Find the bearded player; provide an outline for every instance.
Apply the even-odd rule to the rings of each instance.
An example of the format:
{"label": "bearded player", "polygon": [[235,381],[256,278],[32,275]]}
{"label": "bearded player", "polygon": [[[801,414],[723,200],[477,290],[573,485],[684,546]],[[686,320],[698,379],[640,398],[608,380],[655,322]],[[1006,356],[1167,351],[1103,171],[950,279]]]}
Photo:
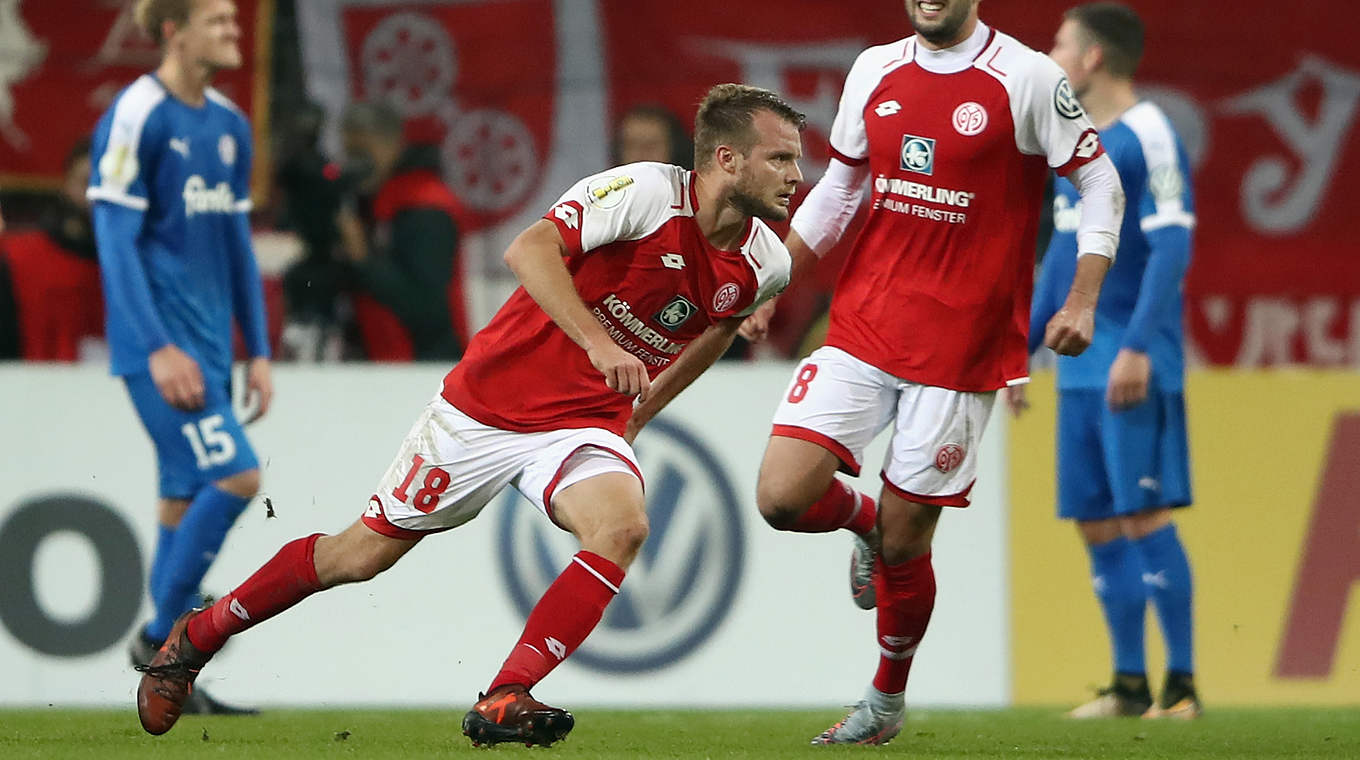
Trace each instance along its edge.
{"label": "bearded player", "polygon": [[[864,698],[847,717],[814,739],[813,744],[884,744],[899,733],[904,717],[906,678],[935,604],[930,541],[943,508],[966,508],[977,467],[977,451],[998,389],[1027,381],[1027,338],[1036,230],[1045,176],[1051,168],[1072,181],[1083,202],[1073,285],[1045,329],[1045,342],[1062,354],[1079,354],[1091,341],[1096,300],[1116,247],[1123,196],[1117,174],[1060,68],[1053,61],[979,21],[977,0],[905,0],[915,36],[863,51],[848,75],[832,130],[829,168],[794,216],[787,241],[797,275],[837,242],[858,208],[864,184],[872,184],[871,209],[835,287],[826,344],[801,363],[778,409],[759,477],[757,503],[764,518],[777,529],[801,532],[852,531],[858,539],[852,562],[852,592],[861,608],[877,608],[878,668]],[[889,423],[893,429],[878,502],[836,479],[837,470],[858,475],[864,448]],[[743,332],[758,338],[771,310],[762,308]]]}
{"label": "bearded player", "polygon": [[146,731],[157,735],[172,728],[200,670],[229,637],[286,610],[318,590],[369,579],[391,566],[427,535],[471,521],[506,485],[515,487],[554,523],[579,538],[582,547],[530,613],[523,634],[462,725],[474,743],[518,742],[547,745],[564,737],[575,724],[571,714],[530,697],[530,690],[579,646],[601,618],[648,533],[642,478],[630,443],[644,424],[726,350],[747,314],[786,287],[791,265],[788,251],[761,219],[785,220],[800,173],[802,116],[769,91],[730,83],[710,90],[696,115],[696,171],[659,163],[633,163],[582,180],[511,244],[504,257],[522,284],[469,348],[415,424],[358,521],[336,536],[316,534],[288,543],[247,581],[206,610],[179,618],[138,689],[138,714]]}

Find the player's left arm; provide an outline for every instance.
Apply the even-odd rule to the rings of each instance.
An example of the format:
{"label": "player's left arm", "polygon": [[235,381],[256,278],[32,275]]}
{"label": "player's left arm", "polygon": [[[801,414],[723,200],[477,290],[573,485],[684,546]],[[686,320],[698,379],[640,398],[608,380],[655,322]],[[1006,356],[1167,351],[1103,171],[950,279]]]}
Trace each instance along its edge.
{"label": "player's left arm", "polygon": [[1176,308],[1177,300],[1189,264],[1194,218],[1190,210],[1188,184],[1173,148],[1161,161],[1147,167],[1143,184],[1139,189],[1138,210],[1141,228],[1149,247],[1148,261],[1141,280],[1137,300],[1119,352],[1111,368],[1107,392],[1107,403],[1113,408],[1127,408],[1143,402],[1148,395],[1152,369],[1148,350],[1151,337],[1157,326],[1165,322]]}
{"label": "player's left arm", "polygon": [[1059,354],[1078,355],[1089,346],[1094,334],[1094,315],[1101,287],[1115,254],[1124,207],[1124,195],[1116,168],[1105,153],[1096,130],[1078,101],[1061,69],[1048,56],[1036,55],[1032,60],[1022,104],[1028,110],[1020,136],[1022,149],[1039,149],[1046,155],[1050,166],[1076,186],[1081,199],[1082,211],[1077,234],[1078,260],[1075,276],[1063,305],[1047,324],[1044,343]]}
{"label": "player's left arm", "polygon": [[250,357],[247,368],[247,404],[254,409],[246,422],[254,421],[267,413],[272,401],[273,389],[262,282],[253,247],[249,214],[251,209],[250,186],[253,146],[249,129],[248,124],[235,135],[238,148],[233,177],[233,193],[237,200],[228,224],[231,285],[234,312]]}
{"label": "player's left arm", "polygon": [[731,345],[745,319],[741,316],[734,316],[722,320],[712,325],[690,343],[674,362],[655,378],[645,399],[636,405],[627,425],[624,437],[631,444],[640,430],[662,409],[718,360]]}
{"label": "player's left arm", "polygon": [[1078,259],[1074,278],[1063,304],[1048,322],[1045,331],[1044,344],[1059,354],[1076,356],[1083,352],[1093,339],[1095,311],[1105,276],[1111,266],[1118,243],[1119,221],[1122,217],[1124,197],[1117,172],[1108,156],[1102,155],[1067,174],[1081,195],[1082,211],[1077,235]]}

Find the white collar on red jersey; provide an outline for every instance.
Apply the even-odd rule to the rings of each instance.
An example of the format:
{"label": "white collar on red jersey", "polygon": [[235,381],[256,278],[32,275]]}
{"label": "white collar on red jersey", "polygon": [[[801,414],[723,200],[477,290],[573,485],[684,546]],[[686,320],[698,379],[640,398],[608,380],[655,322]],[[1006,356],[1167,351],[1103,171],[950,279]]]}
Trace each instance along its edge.
{"label": "white collar on red jersey", "polygon": [[933,73],[944,74],[956,73],[967,69],[987,45],[992,36],[992,30],[979,21],[973,33],[967,39],[952,47],[940,50],[932,50],[920,44],[918,40],[913,40],[913,59],[916,64]]}

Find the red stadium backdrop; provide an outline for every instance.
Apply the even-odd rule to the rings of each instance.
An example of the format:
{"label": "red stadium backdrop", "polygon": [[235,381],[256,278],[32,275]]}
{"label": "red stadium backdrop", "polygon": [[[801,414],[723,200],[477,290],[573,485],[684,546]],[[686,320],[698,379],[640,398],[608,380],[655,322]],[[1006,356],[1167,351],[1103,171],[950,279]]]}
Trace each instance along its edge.
{"label": "red stadium backdrop", "polygon": [[[815,178],[826,159],[825,140],[845,72],[859,49],[909,34],[901,0],[834,3],[817,0],[691,0],[685,3],[630,0],[507,0],[455,3],[312,0],[312,12],[328,16],[348,54],[344,82],[333,65],[321,72],[311,56],[311,85],[361,96],[388,94],[417,104],[412,116],[432,116],[446,137],[446,157],[462,160],[454,186],[473,198],[485,225],[520,225],[573,178],[600,168],[613,119],[638,103],[662,103],[689,119],[700,96],[715,81],[744,81],[777,89],[809,114],[806,171]],[[1360,101],[1360,51],[1351,40],[1360,12],[1343,0],[1318,0],[1309,14],[1281,14],[1267,0],[1241,0],[1228,15],[1211,6],[1167,0],[1132,0],[1148,23],[1147,53],[1141,76],[1146,94],[1164,105],[1184,136],[1195,163],[1199,227],[1187,295],[1191,349],[1203,363],[1245,366],[1284,363],[1360,366],[1360,225],[1351,209],[1360,195],[1360,135],[1353,126]],[[1068,0],[987,1],[981,5],[984,20],[1045,51]],[[572,114],[572,100],[605,111],[599,121]],[[425,70],[402,63],[438,51]]]}
{"label": "red stadium backdrop", "polygon": [[[120,89],[158,64],[159,52],[133,23],[130,0],[0,0],[0,186],[11,188],[56,186],[67,151],[78,139],[91,133],[98,119]],[[240,70],[222,73],[214,84],[255,118],[257,131],[262,130],[267,109],[255,109],[257,99],[267,99],[268,47],[273,8],[272,0],[237,0],[245,64]],[[264,164],[257,149],[257,167]]]}
{"label": "red stadium backdrop", "polygon": [[[309,87],[334,114],[351,97],[395,97],[418,128],[444,144],[450,182],[468,202],[491,240],[502,240],[552,202],[571,180],[604,166],[612,120],[635,103],[662,103],[689,120],[697,100],[711,83],[738,79],[782,91],[809,115],[805,169],[815,179],[825,161],[825,140],[845,72],[858,49],[909,34],[901,1],[732,0],[499,0],[447,2],[372,0],[309,0],[299,4]],[[1360,194],[1360,49],[1351,40],[1360,12],[1344,0],[1316,0],[1309,14],[1282,14],[1267,0],[1239,0],[1228,15],[1210,5],[1157,0],[1131,0],[1148,23],[1148,51],[1140,77],[1146,93],[1168,108],[1195,160],[1199,227],[1187,291],[1189,332],[1196,356],[1209,364],[1252,366],[1292,363],[1360,366],[1360,224],[1353,209]],[[132,29],[122,0],[0,0],[0,183],[51,184],[67,147],[90,127],[115,91],[151,65],[152,52]],[[985,1],[983,19],[1040,49],[1047,49],[1067,0]],[[265,92],[253,66],[221,78],[221,87],[258,118],[256,98]],[[249,51],[272,8],[271,0],[238,0]]]}

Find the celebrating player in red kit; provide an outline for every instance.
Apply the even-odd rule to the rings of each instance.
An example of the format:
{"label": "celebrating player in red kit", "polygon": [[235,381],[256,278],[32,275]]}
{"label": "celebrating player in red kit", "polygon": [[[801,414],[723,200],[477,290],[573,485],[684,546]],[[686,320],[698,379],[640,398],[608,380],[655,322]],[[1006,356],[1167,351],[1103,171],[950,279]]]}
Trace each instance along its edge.
{"label": "celebrating player in red kit", "polygon": [[138,693],[138,714],[147,732],[161,734],[173,726],[201,668],[229,637],[279,613],[319,590],[371,578],[391,566],[427,534],[454,528],[472,519],[506,486],[514,486],[552,521],[578,538],[583,546],[531,611],[522,635],[488,689],[463,720],[464,731],[475,743],[518,742],[547,745],[564,737],[575,722],[569,712],[537,702],[528,691],[580,645],[600,619],[647,535],[642,479],[630,442],[649,419],[725,351],[746,316],[786,286],[792,262],[785,247],[761,219],[785,220],[798,181],[802,116],[770,91],[728,83],[710,90],[696,117],[696,171],[659,163],[629,164],[582,180],[511,244],[504,257],[523,285],[479,334],[416,422],[359,520],[337,536],[313,535],[290,542],[250,578],[207,610],[183,615],[144,674]]}
{"label": "celebrating player in red kit", "polygon": [[[916,36],[863,51],[848,75],[832,130],[830,167],[795,215],[787,242],[798,273],[840,238],[857,209],[865,182],[872,184],[872,207],[836,286],[826,342],[800,365],[778,409],[759,478],[758,505],[767,522],[782,530],[819,533],[846,527],[857,535],[851,588],[860,607],[877,609],[878,670],[864,700],[842,721],[815,738],[812,743],[885,744],[901,730],[907,673],[934,606],[935,585],[929,550],[941,507],[966,507],[977,467],[977,450],[997,389],[1028,381],[1026,342],[1037,222],[1045,177],[1050,168],[1073,181],[1083,198],[1077,272],[1064,306],[1046,326],[1046,343],[1060,353],[1079,354],[1091,340],[1096,299],[1116,245],[1123,198],[1116,172],[1057,64],[978,20],[978,0],[905,0]],[[835,479],[837,469],[858,475],[865,446],[888,424],[894,425],[878,503]],[[758,338],[770,310],[763,307],[742,332]]]}

